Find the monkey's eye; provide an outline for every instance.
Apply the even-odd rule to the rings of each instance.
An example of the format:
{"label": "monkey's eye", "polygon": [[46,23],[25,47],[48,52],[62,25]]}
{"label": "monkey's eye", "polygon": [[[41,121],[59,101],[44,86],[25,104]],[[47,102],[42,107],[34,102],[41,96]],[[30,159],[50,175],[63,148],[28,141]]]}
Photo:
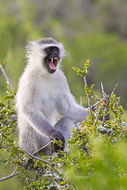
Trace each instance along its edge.
{"label": "monkey's eye", "polygon": [[51,53],[51,49],[48,47],[44,49],[44,50],[46,54],[50,54]]}
{"label": "monkey's eye", "polygon": [[47,50],[49,53],[51,50],[51,48],[48,47]]}

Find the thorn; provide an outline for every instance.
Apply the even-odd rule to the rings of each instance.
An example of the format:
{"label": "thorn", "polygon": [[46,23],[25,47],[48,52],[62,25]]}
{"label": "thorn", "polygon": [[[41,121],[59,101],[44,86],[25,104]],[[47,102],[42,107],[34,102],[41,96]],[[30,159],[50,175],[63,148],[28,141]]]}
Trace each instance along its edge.
{"label": "thorn", "polygon": [[102,95],[104,99],[105,97],[106,99],[107,95],[104,90],[103,83],[101,81],[101,85]]}
{"label": "thorn", "polygon": [[114,93],[118,85],[118,82],[117,82],[112,91],[111,94]]}

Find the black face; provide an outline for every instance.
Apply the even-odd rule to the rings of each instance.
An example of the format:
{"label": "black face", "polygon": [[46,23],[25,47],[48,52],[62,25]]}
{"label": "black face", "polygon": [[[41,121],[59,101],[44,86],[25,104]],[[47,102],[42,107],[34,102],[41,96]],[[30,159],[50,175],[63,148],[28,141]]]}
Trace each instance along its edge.
{"label": "black face", "polygon": [[44,49],[46,50],[44,50],[46,54],[46,56],[44,60],[44,64],[47,69],[49,73],[54,73],[56,71],[57,65],[60,59],[59,52],[59,48],[58,48],[54,46],[50,47]]}

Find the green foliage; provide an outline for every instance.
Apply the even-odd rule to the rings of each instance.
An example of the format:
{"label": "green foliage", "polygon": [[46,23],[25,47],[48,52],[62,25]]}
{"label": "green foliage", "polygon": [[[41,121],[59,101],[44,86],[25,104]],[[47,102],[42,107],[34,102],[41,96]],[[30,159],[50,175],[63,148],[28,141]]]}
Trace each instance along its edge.
{"label": "green foliage", "polygon": [[[0,153],[1,157],[0,161],[0,165],[3,171],[0,177],[4,176],[5,170],[8,176],[15,168],[20,183],[22,183],[25,190],[37,190],[44,189],[59,190],[57,189],[66,190],[74,189],[82,190],[86,189],[90,190],[107,189],[112,190],[123,189],[127,189],[127,184],[126,180],[127,172],[127,155],[126,151],[127,141],[127,123],[124,122],[122,117],[123,109],[120,103],[120,98],[115,95],[113,90],[111,94],[105,96],[103,91],[101,100],[92,105],[91,106],[90,116],[87,119],[87,121],[83,121],[80,127],[77,122],[77,129],[73,130],[73,135],[69,141],[69,152],[58,152],[51,156],[45,156],[40,153],[33,158],[21,150],[17,145],[16,119],[16,115],[12,100],[15,98],[15,91],[13,91],[8,87],[7,92],[0,103]],[[86,61],[82,70],[77,68],[73,69],[83,78],[89,71],[90,62]],[[88,90],[87,95],[94,103],[96,94],[92,88],[87,85]],[[61,142],[54,141],[53,144],[56,145],[61,146]]]}
{"label": "green foliage", "polygon": [[[0,177],[8,175],[15,169],[17,170],[17,179],[10,179],[4,182],[0,182],[0,190],[13,189],[13,190],[22,189],[27,189],[31,190],[42,189],[80,189],[87,189],[91,190],[106,189],[127,189],[126,175],[126,158],[127,114],[120,104],[120,98],[113,93],[107,95],[106,98],[101,97],[100,92],[98,99],[96,94],[99,87],[100,81],[103,81],[107,93],[110,93],[115,83],[119,81],[117,92],[121,97],[122,104],[126,107],[126,93],[127,95],[126,80],[127,40],[126,19],[126,8],[127,4],[125,0],[111,0],[103,1],[99,0],[93,1],[79,0],[78,3],[66,0],[56,1],[52,4],[47,1],[32,0],[34,1],[16,0],[12,1],[6,0],[0,0],[0,58],[4,63],[8,61],[8,65],[3,65],[16,88],[18,79],[24,67],[25,63],[24,47],[28,40],[33,40],[45,36],[54,36],[57,40],[62,41],[70,55],[64,58],[63,68],[67,77],[72,92],[77,98],[81,96],[83,100],[83,104],[87,106],[86,98],[84,98],[84,90],[83,85],[85,88],[85,92],[88,99],[88,106],[91,104],[90,117],[82,123],[81,130],[75,130],[73,135],[69,142],[70,151],[68,153],[62,152],[56,154],[50,157],[40,156],[45,162],[33,158],[27,168],[25,165],[28,155],[18,148],[17,141],[16,116],[14,105],[13,106],[15,93],[8,88],[5,96],[6,83],[0,71],[0,95],[1,99],[0,104]],[[84,58],[91,58],[91,63],[88,61],[82,69],[76,68],[77,65],[81,66]],[[77,77],[71,70],[72,65],[74,69],[82,78]],[[82,82],[88,79],[88,83],[84,86]],[[91,106],[100,100],[100,103],[93,107]],[[89,72],[89,65],[91,67]],[[93,85],[94,80],[95,86]]]}
{"label": "green foliage", "polygon": [[110,144],[106,142],[103,138],[98,136],[99,137],[94,138],[96,137],[91,138],[91,142],[89,146],[91,146],[91,156],[84,155],[84,153],[80,152],[79,154],[79,149],[75,149],[75,160],[67,173],[68,176],[70,181],[77,189],[82,190],[86,189],[93,190],[98,190],[102,189],[107,190],[107,189],[112,190],[126,189],[127,188],[126,175],[127,177],[126,165],[127,167],[126,150],[127,142],[125,141],[120,141],[119,143],[115,144]]}
{"label": "green foliage", "polygon": [[[75,130],[72,137],[69,141],[70,147],[70,151],[66,157],[65,161],[66,165],[65,170],[70,182],[74,185],[74,189],[84,190],[85,189],[93,190],[104,189],[127,189],[126,176],[127,176],[126,167],[127,161],[126,157],[127,135],[127,125],[122,119],[123,109],[120,103],[120,98],[118,97],[112,92],[111,94],[104,99],[100,101],[100,105],[96,104],[94,111],[88,119],[81,124],[81,130]],[[82,76],[82,70],[80,73],[79,69],[76,69],[76,72]],[[107,114],[110,114],[110,118],[106,120]],[[70,166],[68,170],[68,165]]]}
{"label": "green foliage", "polygon": [[72,67],[72,69],[76,71],[77,75],[79,75],[83,77],[88,73],[90,65],[90,60],[87,60],[84,65],[83,69],[82,70],[77,67]]}
{"label": "green foliage", "polygon": [[[83,82],[77,77],[73,71],[70,76],[72,66],[82,65],[84,57],[86,58],[90,58],[92,64],[91,71],[88,76],[88,83],[90,84],[95,83],[97,91],[102,80],[107,90],[110,92],[114,83],[119,82],[119,87],[116,93],[122,96],[121,102],[126,108],[126,96],[127,92],[126,83],[126,65],[127,55],[126,51],[127,47],[127,42],[116,35],[118,29],[122,36],[127,36],[125,20],[126,20],[126,5],[125,1],[118,0],[104,1],[99,0],[95,1],[79,0],[79,4],[72,1],[56,1],[52,4],[44,1],[32,0],[32,4],[30,0],[14,0],[10,2],[9,0],[0,0],[0,7],[0,57],[3,61],[8,61],[7,68],[8,74],[16,89],[18,80],[18,79],[25,65],[25,58],[24,47],[28,40],[35,40],[42,37],[51,36],[55,37],[57,40],[62,41],[70,55],[65,58],[63,63],[63,67],[68,79],[72,93],[77,97],[75,98],[83,97],[83,104],[86,105],[86,102],[84,96]],[[0,96],[2,97],[6,89],[6,85],[0,74]],[[106,34],[104,29],[106,27],[112,29],[112,23],[114,33],[111,32]],[[104,28],[101,28],[101,23],[105,23]],[[115,21],[111,21],[117,17],[118,23]],[[95,14],[96,10],[98,10],[98,14]],[[108,15],[112,15],[117,14],[113,17]],[[117,26],[117,23],[120,28],[113,26]],[[123,23],[121,27],[120,21]],[[110,14],[107,14],[107,9]],[[119,15],[123,15],[120,18]],[[125,33],[122,33],[123,29]]]}

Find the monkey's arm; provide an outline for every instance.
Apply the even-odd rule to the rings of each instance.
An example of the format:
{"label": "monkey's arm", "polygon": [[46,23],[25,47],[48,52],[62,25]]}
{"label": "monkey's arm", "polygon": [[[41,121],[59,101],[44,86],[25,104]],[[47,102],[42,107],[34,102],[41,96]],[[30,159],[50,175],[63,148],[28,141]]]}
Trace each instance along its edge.
{"label": "monkey's arm", "polygon": [[34,110],[33,112],[32,109],[28,108],[28,105],[27,108],[24,108],[22,114],[23,112],[23,114],[32,127],[33,128],[39,133],[41,134],[42,133],[47,136],[49,136],[50,132],[52,129],[51,125],[49,123],[46,119],[41,112]]}
{"label": "monkey's arm", "polygon": [[62,140],[63,144],[65,141],[63,135],[62,136],[61,132],[57,131],[54,129],[52,127],[43,114],[43,113],[40,112],[36,110],[32,111],[30,110],[33,110],[29,108],[29,107],[28,105],[25,109],[24,107],[23,114],[28,121],[29,123],[32,127],[33,128],[39,133],[42,135],[46,135],[48,137],[53,140],[55,139],[56,140]]}
{"label": "monkey's arm", "polygon": [[65,93],[60,96],[58,100],[57,105],[58,110],[62,116],[63,114],[64,116],[69,118],[78,122],[80,122],[86,119],[86,117],[90,115],[87,108],[85,108],[76,103],[75,99],[74,98],[71,93],[68,92],[68,93],[65,94]]}

